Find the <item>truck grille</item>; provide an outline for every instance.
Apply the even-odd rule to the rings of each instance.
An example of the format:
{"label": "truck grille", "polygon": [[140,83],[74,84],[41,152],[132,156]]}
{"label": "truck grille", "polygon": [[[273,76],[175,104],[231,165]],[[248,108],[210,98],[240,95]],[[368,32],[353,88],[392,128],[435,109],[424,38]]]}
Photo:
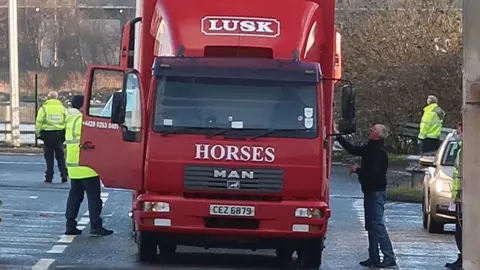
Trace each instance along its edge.
{"label": "truck grille", "polygon": [[184,172],[184,188],[189,191],[198,190],[218,190],[244,192],[254,192],[277,193],[281,192],[283,188],[283,171],[280,169],[269,169],[257,168],[253,169],[247,168],[235,168],[235,169],[220,167],[192,166],[186,166]]}

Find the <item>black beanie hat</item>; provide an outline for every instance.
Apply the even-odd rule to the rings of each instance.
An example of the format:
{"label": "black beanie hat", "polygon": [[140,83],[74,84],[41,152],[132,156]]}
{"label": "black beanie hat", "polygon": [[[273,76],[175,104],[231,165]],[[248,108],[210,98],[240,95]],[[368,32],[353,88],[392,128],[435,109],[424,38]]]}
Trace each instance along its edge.
{"label": "black beanie hat", "polygon": [[71,102],[72,107],[76,109],[81,109],[83,105],[84,96],[82,95],[76,95],[72,97]]}

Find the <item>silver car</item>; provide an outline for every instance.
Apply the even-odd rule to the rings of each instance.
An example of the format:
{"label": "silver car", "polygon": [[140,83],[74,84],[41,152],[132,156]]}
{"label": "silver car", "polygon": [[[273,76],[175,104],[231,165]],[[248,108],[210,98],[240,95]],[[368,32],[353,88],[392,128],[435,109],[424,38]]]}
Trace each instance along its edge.
{"label": "silver car", "polygon": [[420,159],[420,164],[426,167],[424,178],[424,196],[422,204],[423,214],[423,227],[430,233],[443,233],[445,224],[456,222],[456,217],[455,208],[451,198],[453,168],[458,146],[458,137],[454,131],[447,136],[434,156],[422,156]]}

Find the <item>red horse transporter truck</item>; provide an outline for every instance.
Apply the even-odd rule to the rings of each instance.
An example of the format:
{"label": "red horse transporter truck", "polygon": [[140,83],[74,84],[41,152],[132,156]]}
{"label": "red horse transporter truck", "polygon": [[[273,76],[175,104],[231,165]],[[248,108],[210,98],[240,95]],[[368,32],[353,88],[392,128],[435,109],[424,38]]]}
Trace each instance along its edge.
{"label": "red horse transporter truck", "polygon": [[[330,212],[329,201],[329,183],[331,162],[334,84],[340,74],[339,36],[334,27],[335,0],[263,0],[259,1],[217,0],[144,0],[141,15],[124,26],[119,67],[93,66],[89,68],[84,104],[90,104],[106,73],[114,74],[123,91],[113,91],[110,115],[97,114],[90,106],[85,109],[81,145],[80,164],[91,167],[99,173],[105,186],[133,190],[133,216],[140,261],[149,261],[159,253],[167,256],[175,252],[177,245],[254,249],[275,249],[279,258],[287,259],[297,250],[301,264],[307,268],[320,266]],[[354,91],[350,85],[343,88],[340,130],[344,133],[354,132]],[[134,69],[134,57],[138,56],[138,68]],[[136,23],[141,23],[140,32],[135,33]],[[135,46],[136,37],[140,44]]]}

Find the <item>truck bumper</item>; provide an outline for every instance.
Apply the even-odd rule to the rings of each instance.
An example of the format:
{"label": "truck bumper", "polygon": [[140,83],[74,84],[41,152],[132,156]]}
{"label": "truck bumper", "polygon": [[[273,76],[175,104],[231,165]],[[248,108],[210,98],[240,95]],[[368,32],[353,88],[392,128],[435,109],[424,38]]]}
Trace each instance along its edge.
{"label": "truck bumper", "polygon": [[[276,202],[254,201],[239,201],[192,199],[174,196],[164,196],[148,194],[138,196],[134,214],[137,231],[144,233],[154,233],[162,237],[162,241],[169,239],[173,242],[196,242],[205,243],[205,241],[220,242],[224,240],[251,242],[257,246],[264,240],[272,242],[278,241],[288,243],[289,239],[297,241],[301,238],[307,239],[323,239],[326,233],[328,220],[330,216],[330,210],[325,202],[317,201],[288,201]],[[210,215],[210,205],[250,206],[256,208],[254,217],[222,216]],[[144,202],[151,203],[159,202],[168,204],[168,211],[160,212],[142,211]],[[295,217],[296,208],[320,209],[320,217]]]}

